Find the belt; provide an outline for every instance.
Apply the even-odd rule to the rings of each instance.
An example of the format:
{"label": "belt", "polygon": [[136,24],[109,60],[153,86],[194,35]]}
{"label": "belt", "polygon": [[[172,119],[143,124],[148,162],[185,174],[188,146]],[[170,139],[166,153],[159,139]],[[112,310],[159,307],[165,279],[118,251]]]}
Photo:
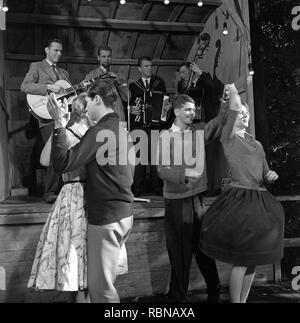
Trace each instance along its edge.
{"label": "belt", "polygon": [[63,183],[65,184],[78,183],[86,183],[86,181],[75,180],[73,181],[67,181]]}

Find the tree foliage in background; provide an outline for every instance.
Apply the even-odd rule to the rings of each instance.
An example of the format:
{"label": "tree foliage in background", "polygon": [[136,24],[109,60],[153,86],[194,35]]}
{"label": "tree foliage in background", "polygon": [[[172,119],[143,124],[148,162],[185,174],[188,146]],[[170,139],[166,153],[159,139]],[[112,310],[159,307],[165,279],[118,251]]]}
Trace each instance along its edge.
{"label": "tree foliage in background", "polygon": [[298,84],[293,76],[296,68],[300,68],[300,30],[295,32],[292,28],[292,7],[300,5],[299,0],[260,0],[261,14],[259,24],[263,35],[264,49],[264,66],[266,93],[266,100],[268,112],[269,132],[271,146],[270,153],[270,167],[279,173],[280,179],[273,188],[272,190],[276,195],[291,194],[300,194],[300,92],[300,84]]}

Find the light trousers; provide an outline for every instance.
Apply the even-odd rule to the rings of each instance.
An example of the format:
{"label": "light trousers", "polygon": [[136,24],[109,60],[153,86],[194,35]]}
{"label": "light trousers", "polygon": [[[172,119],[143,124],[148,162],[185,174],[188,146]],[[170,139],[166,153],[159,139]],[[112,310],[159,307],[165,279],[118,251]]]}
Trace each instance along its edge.
{"label": "light trousers", "polygon": [[87,240],[88,250],[87,248],[88,260],[88,290],[91,302],[98,303],[119,303],[120,299],[117,291],[115,285],[121,248],[128,238],[132,228],[133,222],[133,216],[129,216],[117,222],[105,225],[94,225],[88,224]]}

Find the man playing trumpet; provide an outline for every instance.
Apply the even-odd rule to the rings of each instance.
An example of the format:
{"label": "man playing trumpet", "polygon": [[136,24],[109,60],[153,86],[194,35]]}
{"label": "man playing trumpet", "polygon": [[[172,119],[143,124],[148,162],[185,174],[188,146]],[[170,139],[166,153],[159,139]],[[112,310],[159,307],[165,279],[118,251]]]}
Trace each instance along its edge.
{"label": "man playing trumpet", "polygon": [[128,90],[126,82],[123,81],[119,75],[111,71],[112,49],[108,46],[104,46],[100,45],[98,48],[98,53],[97,58],[99,62],[99,67],[91,71],[86,75],[85,80],[89,80],[96,77],[109,73],[111,82],[115,87],[118,93],[118,98],[116,103],[115,112],[119,115],[121,123],[125,123],[125,117],[123,101],[125,105],[126,101],[127,103]]}

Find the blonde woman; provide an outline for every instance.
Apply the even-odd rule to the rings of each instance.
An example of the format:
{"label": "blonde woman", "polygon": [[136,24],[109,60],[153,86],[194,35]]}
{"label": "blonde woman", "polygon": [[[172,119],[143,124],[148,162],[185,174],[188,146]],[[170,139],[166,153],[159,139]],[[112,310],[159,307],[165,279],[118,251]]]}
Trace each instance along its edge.
{"label": "blonde woman", "polygon": [[222,262],[233,264],[229,281],[230,299],[232,303],[246,303],[255,274],[256,265],[263,265],[275,263],[281,259],[283,255],[284,213],[282,206],[265,188],[264,183],[272,183],[278,179],[278,175],[270,170],[265,158],[265,154],[262,145],[251,135],[246,132],[250,116],[248,106],[242,102],[234,85],[227,85],[226,89],[230,97],[229,102],[230,109],[228,118],[222,132],[221,141],[231,172],[231,182],[228,187],[216,200],[204,216],[201,229],[200,241],[203,251],[211,257]]}
{"label": "blonde woman", "polygon": [[[77,291],[83,291],[77,293],[77,302],[87,302],[87,296],[87,276],[86,234],[87,226],[85,208],[84,195],[85,169],[81,168],[62,175],[64,184],[55,202],[52,207],[39,240],[28,286],[35,289],[40,290]],[[85,113],[86,102],[85,98],[86,94],[82,93],[73,102],[70,122],[68,127],[67,136],[70,147],[75,146],[91,124]],[[52,136],[50,137],[44,148],[41,155],[40,161],[42,165],[46,166],[50,165]]]}

